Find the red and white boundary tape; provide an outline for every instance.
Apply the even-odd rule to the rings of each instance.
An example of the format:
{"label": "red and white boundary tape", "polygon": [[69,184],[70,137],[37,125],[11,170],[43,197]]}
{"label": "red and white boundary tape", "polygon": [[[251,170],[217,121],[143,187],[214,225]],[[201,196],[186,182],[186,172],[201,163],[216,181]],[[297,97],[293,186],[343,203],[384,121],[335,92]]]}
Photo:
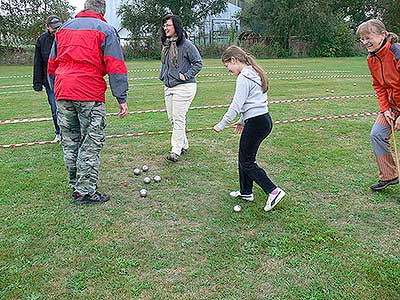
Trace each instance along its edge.
{"label": "red and white boundary tape", "polygon": [[[343,115],[325,116],[305,118],[285,120],[279,120],[274,122],[276,124],[297,123],[299,122],[316,121],[336,119],[354,118],[359,117],[374,116],[379,114],[376,112],[371,113],[367,112],[368,113],[360,113]],[[106,136],[107,139],[126,137],[135,137],[149,135],[156,135],[169,134],[173,131],[156,131],[154,132],[145,132],[131,133],[112,135]],[[21,147],[28,146],[40,145],[55,144],[59,142],[46,141],[37,142],[22,143],[16,144],[0,145],[0,149],[5,148]],[[212,127],[204,127],[206,128],[201,128],[187,129],[187,132],[203,131],[212,130]]]}
{"label": "red and white boundary tape", "polygon": [[[304,76],[282,77],[270,77],[269,80],[288,80],[311,79],[322,79],[345,78],[367,78],[371,76],[368,74],[355,74],[351,75],[347,74],[345,75],[329,75],[325,76],[321,75],[321,76],[315,75],[317,76]],[[197,83],[213,83],[230,82],[234,82],[237,80],[214,80],[213,81],[207,80],[201,81],[197,81]],[[163,82],[159,82],[155,83],[137,83],[131,85],[133,86],[161,86]],[[13,86],[0,86],[0,89],[26,87],[31,85],[15,85]],[[24,90],[20,91],[16,91],[0,92],[0,94],[12,94],[24,92],[29,92],[29,90]],[[158,77],[143,77],[141,78],[129,78],[129,80],[135,80],[154,79],[158,79]],[[216,74],[208,77],[214,77],[229,76],[229,74]]]}
{"label": "red and white boundary tape", "polygon": [[[128,70],[128,73],[151,72],[157,72],[161,70],[156,68],[151,68],[149,69],[140,69]],[[303,68],[306,66],[292,65],[280,65],[282,66],[275,65],[271,65],[269,66],[265,66],[264,69],[277,67],[282,68]],[[14,75],[4,76],[0,76],[0,79],[8,79],[25,78],[29,78],[33,76],[33,75],[29,74],[31,75]],[[203,66],[203,69],[223,69],[226,67],[222,66]],[[348,71],[337,71],[340,72],[350,72]]]}
{"label": "red and white boundary tape", "polygon": [[[293,99],[270,101],[269,104],[279,104],[292,103],[312,101],[319,101],[341,99],[364,98],[376,97],[376,94],[368,94],[366,95],[360,95],[338,96],[323,97],[307,98]],[[30,118],[18,119],[4,120],[0,120],[0,125],[22,123],[50,121],[53,119],[49,117],[44,117],[42,118]],[[211,109],[218,108],[224,108],[229,107],[229,104],[220,105],[198,106],[190,107],[189,110]],[[129,114],[137,114],[152,113],[165,112],[167,109],[153,109],[149,110],[144,110],[129,112]],[[107,116],[117,116],[119,113],[107,113]]]}

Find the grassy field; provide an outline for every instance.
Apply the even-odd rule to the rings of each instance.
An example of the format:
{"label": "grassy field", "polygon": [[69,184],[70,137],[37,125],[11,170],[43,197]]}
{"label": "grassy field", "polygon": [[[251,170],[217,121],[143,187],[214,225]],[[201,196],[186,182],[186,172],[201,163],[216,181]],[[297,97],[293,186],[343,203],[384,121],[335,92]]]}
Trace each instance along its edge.
{"label": "grassy field", "polygon": [[[248,300],[325,299],[363,299],[389,300],[400,299],[400,197],[398,185],[376,194],[368,187],[377,181],[377,169],[369,140],[369,133],[374,116],[329,120],[276,124],[270,137],[262,144],[257,160],[267,171],[273,180],[287,192],[287,197],[271,212],[263,213],[266,195],[256,186],[254,203],[244,203],[229,197],[229,191],[238,189],[237,158],[238,136],[228,129],[219,134],[209,130],[189,132],[190,153],[175,165],[164,160],[170,146],[168,134],[108,139],[102,154],[101,177],[98,190],[111,194],[112,199],[105,204],[94,206],[77,206],[72,203],[60,145],[54,144],[0,149],[0,299],[244,299]],[[372,95],[371,78],[354,76],[369,74],[365,58],[260,60],[270,79],[270,101],[322,97]],[[32,74],[32,66],[0,66],[0,120],[51,117],[45,93],[31,92],[31,77],[9,77]],[[270,103],[270,111],[274,121],[314,117],[373,112],[378,110],[376,96],[343,99],[325,99],[292,103]],[[125,119],[108,116],[107,135],[153,131],[170,130],[165,112],[128,115]],[[0,125],[0,145],[52,140],[55,132],[51,121]],[[234,91],[235,76],[210,77],[198,76],[198,92],[192,106],[229,104]],[[157,79],[131,79],[128,101],[130,111],[164,108],[162,86]],[[188,128],[193,129],[214,126],[225,112],[226,108],[191,110],[188,115]],[[158,61],[128,61],[131,78],[157,77]],[[140,198],[138,192],[143,186],[143,176],[133,176],[133,168],[148,164],[151,176],[160,175],[163,182],[150,184],[148,198]],[[219,60],[205,60],[206,67],[199,74],[225,73]],[[107,112],[117,112],[117,104],[108,90],[107,99]],[[232,207],[238,203],[243,207],[241,213],[234,213]]]}

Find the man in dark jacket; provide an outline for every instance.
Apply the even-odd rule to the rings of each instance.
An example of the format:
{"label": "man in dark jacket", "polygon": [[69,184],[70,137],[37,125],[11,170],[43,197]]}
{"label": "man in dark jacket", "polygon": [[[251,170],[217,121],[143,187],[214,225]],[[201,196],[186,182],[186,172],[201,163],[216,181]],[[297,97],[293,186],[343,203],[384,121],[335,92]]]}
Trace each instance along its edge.
{"label": "man in dark jacket", "polygon": [[54,93],[49,87],[49,84],[47,78],[47,70],[48,60],[51,49],[54,39],[55,33],[62,23],[60,17],[53,15],[47,18],[46,23],[46,27],[47,31],[40,36],[37,40],[35,50],[34,62],[33,85],[33,89],[38,92],[42,91],[43,86],[45,87],[48,98],[48,102],[51,108],[53,121],[56,135],[54,141],[58,143],[61,139],[60,132],[60,128],[57,121],[57,111]]}
{"label": "man in dark jacket", "polygon": [[127,97],[128,84],[127,71],[118,35],[114,27],[107,24],[104,18],[106,7],[106,0],[85,0],[84,10],[77,14],[75,18],[63,24],[57,32],[48,61],[48,75],[50,87],[54,89],[58,111],[58,120],[61,128],[62,138],[61,142],[64,154],[64,159],[69,175],[69,184],[73,188],[72,197],[77,204],[92,203],[101,203],[109,200],[109,195],[101,193],[97,190],[100,162],[100,152],[105,142],[106,115],[105,100],[105,94],[107,86],[104,76],[108,74],[111,90],[119,105],[119,117],[124,117],[128,114]]}

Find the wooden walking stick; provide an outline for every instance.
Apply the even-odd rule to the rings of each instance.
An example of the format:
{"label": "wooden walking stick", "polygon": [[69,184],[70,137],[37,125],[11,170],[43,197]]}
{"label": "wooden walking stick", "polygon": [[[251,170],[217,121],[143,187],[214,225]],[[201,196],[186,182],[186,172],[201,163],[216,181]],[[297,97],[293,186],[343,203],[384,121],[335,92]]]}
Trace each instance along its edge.
{"label": "wooden walking stick", "polygon": [[394,147],[395,151],[395,157],[396,161],[395,161],[397,169],[399,180],[400,178],[400,173],[399,158],[397,146],[395,133],[394,126],[394,120],[391,122],[390,122],[392,134]]}

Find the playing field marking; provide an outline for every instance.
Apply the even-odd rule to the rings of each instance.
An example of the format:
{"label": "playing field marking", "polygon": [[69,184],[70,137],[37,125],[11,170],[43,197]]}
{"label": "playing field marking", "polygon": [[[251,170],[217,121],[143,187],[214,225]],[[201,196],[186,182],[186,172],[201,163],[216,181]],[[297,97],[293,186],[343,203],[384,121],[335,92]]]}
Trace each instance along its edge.
{"label": "playing field marking", "polygon": [[[379,114],[376,112],[368,112],[364,113],[360,113],[341,115],[325,116],[305,118],[282,120],[275,121],[274,124],[282,124],[304,122],[312,121],[333,120],[362,117],[375,116]],[[168,131],[141,132],[135,133],[130,133],[111,135],[106,136],[107,139],[119,138],[124,137],[136,137],[150,135],[155,135],[170,134],[173,132],[170,130]],[[54,144],[59,143],[52,141],[36,141],[38,142],[16,143],[4,145],[0,145],[0,149],[7,148],[21,147],[39,145],[43,145]],[[206,127],[204,128],[198,128],[188,129],[185,131],[189,132],[213,130],[213,127]]]}
{"label": "playing field marking", "polygon": [[[339,96],[321,97],[309,98],[291,99],[281,100],[269,101],[269,104],[279,104],[292,103],[314,101],[322,101],[340,99],[366,98],[375,97],[377,96],[374,94],[369,94],[367,95],[359,95]],[[52,117],[43,117],[39,118],[25,118],[5,120],[0,120],[0,125],[10,124],[25,123],[35,122],[52,121]],[[223,104],[221,105],[195,106],[189,108],[189,110],[211,109],[218,108],[227,108],[231,104]],[[142,110],[129,112],[128,114],[138,114],[151,113],[166,112],[166,109],[152,109],[148,110]],[[118,113],[107,113],[106,116],[118,116]]]}
{"label": "playing field marking", "polygon": [[[7,79],[26,78],[31,78],[34,76],[31,74],[26,74],[24,75],[16,75],[0,76],[0,79]],[[269,66],[264,66],[263,68],[265,69],[278,67],[281,68],[303,68],[306,66],[294,65],[271,65]],[[158,72],[161,70],[158,68],[150,68],[146,69],[140,69],[128,70],[128,73],[150,72]],[[225,67],[223,66],[203,66],[202,70],[203,69],[225,69]],[[340,72],[352,72],[350,71],[337,71]],[[316,72],[322,72],[320,71],[314,71]],[[309,71],[312,72],[314,72],[313,71]]]}

